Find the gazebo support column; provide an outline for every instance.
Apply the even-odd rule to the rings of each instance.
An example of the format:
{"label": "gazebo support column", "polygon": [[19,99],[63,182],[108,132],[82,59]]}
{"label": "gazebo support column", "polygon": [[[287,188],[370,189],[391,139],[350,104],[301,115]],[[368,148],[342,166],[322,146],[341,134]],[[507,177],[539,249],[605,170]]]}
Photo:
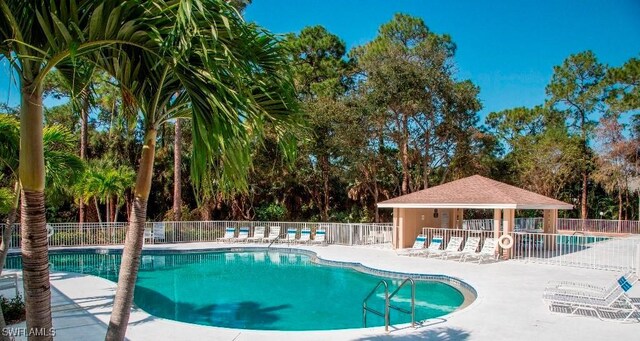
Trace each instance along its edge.
{"label": "gazebo support column", "polygon": [[[507,235],[512,233],[514,229],[515,223],[515,209],[505,209],[503,213],[503,217],[502,221],[503,225],[503,234]],[[502,258],[507,261],[511,255],[511,249],[506,250],[502,250]]]}
{"label": "gazebo support column", "polygon": [[400,215],[400,209],[398,208],[394,208],[393,211],[393,220],[392,241],[393,249],[399,249],[401,244],[400,242],[401,238],[401,234],[400,232],[403,228],[402,224],[403,220],[401,216]]}
{"label": "gazebo support column", "polygon": [[502,210],[500,209],[494,209],[493,228],[494,232],[494,236],[492,236],[496,239],[499,238],[501,234],[500,229],[501,231],[502,215]]}
{"label": "gazebo support column", "polygon": [[460,208],[461,209],[455,209],[456,217],[457,219],[455,228],[460,229],[464,228],[463,227],[464,215],[464,210]]}
{"label": "gazebo support column", "polygon": [[[546,234],[557,234],[557,225],[558,209],[546,209],[543,213],[543,232]],[[555,238],[545,238],[545,250],[555,250],[557,245],[556,246]]]}

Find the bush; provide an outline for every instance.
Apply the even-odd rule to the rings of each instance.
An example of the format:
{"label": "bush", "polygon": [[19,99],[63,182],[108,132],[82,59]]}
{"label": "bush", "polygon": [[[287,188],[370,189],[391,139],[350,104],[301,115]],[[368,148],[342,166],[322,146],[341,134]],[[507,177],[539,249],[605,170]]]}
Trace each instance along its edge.
{"label": "bush", "polygon": [[2,308],[3,313],[6,324],[9,325],[21,322],[25,320],[25,305],[21,295],[19,295],[12,299],[8,299],[0,295],[0,305]]}
{"label": "bush", "polygon": [[269,203],[271,204],[259,206],[256,210],[256,215],[259,221],[282,221],[286,215],[287,212],[285,207],[282,205],[274,203]]}

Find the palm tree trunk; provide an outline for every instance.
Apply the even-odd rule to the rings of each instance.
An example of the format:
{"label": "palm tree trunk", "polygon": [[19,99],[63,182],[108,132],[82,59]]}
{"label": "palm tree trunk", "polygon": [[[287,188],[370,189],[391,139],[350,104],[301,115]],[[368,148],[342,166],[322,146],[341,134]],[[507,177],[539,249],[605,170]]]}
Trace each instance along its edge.
{"label": "palm tree trunk", "polygon": [[181,212],[182,200],[181,193],[182,189],[181,180],[181,166],[182,162],[181,153],[182,149],[181,142],[181,126],[180,119],[176,119],[175,125],[174,144],[174,186],[173,203],[174,221],[181,221]]}
{"label": "palm tree trunk", "polygon": [[98,217],[99,224],[102,225],[102,220],[101,215],[99,209],[99,205],[97,199],[97,197],[94,197],[94,203],[96,208],[96,212]]}
{"label": "palm tree trunk", "polygon": [[107,332],[106,341],[124,340],[133,300],[133,295],[139,267],[143,240],[143,236],[146,217],[147,203],[150,191],[155,152],[156,134],[156,129],[149,129],[146,133],[136,184],[130,224],[127,233],[123,252],[116,293],[111,317]]}
{"label": "palm tree trunk", "polygon": [[41,87],[34,88],[23,81],[20,123],[20,146],[19,175],[22,188],[21,199],[21,224],[23,275],[25,298],[27,332],[38,332],[36,336],[30,337],[30,340],[53,340],[50,332],[52,327],[51,310],[51,296],[49,278],[48,240],[47,233],[44,200],[45,172],[43,145],[43,112],[42,91]]}
{"label": "palm tree trunk", "polygon": [[[81,119],[80,136],[80,157],[83,161],[87,159],[87,148],[88,126],[88,119],[89,101],[88,96],[83,96],[83,104],[80,110]],[[85,204],[82,198],[80,198],[79,203],[79,222],[82,224],[85,220]]]}

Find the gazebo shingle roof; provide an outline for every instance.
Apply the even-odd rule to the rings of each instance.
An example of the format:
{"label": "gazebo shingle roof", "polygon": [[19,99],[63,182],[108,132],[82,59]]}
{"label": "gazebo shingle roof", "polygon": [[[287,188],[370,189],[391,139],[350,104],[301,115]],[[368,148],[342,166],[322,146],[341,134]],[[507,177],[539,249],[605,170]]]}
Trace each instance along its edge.
{"label": "gazebo shingle roof", "polygon": [[476,175],[461,179],[377,203],[379,207],[384,208],[402,207],[409,208],[475,208],[479,209],[492,208],[537,209],[572,209],[573,205],[497,181],[479,175]]}

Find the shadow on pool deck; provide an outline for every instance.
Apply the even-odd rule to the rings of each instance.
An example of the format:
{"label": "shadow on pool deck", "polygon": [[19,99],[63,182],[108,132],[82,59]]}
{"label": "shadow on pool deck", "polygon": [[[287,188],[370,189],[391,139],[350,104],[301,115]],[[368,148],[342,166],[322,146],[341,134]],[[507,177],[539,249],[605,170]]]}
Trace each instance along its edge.
{"label": "shadow on pool deck", "polygon": [[427,340],[450,341],[461,341],[468,340],[470,336],[469,332],[463,329],[447,327],[437,327],[435,328],[431,328],[419,329],[410,334],[399,335],[395,335],[392,333],[385,335],[363,337],[355,340]]}

